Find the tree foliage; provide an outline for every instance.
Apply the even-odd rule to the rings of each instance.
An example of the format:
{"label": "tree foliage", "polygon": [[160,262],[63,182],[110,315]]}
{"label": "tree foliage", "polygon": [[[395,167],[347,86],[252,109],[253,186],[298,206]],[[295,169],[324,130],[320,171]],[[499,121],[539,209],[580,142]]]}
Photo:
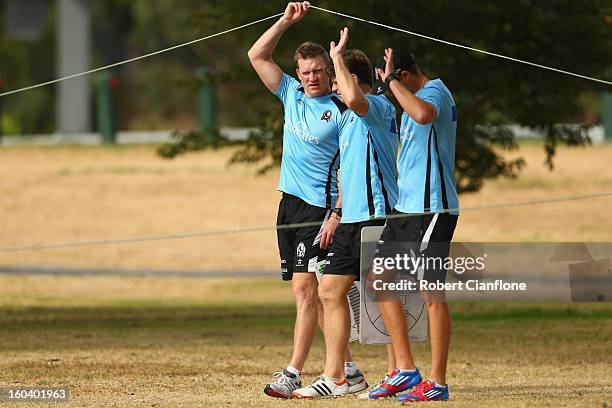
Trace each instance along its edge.
{"label": "tree foliage", "polygon": [[[498,177],[517,177],[524,163],[521,159],[507,160],[503,152],[517,147],[511,124],[526,126],[543,135],[548,166],[552,169],[554,152],[558,144],[582,145],[587,142],[585,129],[597,119],[585,104],[585,97],[611,88],[600,84],[458,48],[415,36],[312,9],[304,20],[286,32],[274,54],[275,60],[287,73],[294,74],[293,49],[307,39],[327,46],[331,40],[337,40],[339,29],[347,25],[351,31],[349,47],[362,49],[375,61],[387,46],[408,49],[415,54],[422,70],[431,78],[441,77],[453,93],[459,111],[456,168],[459,191],[477,191],[486,180]],[[250,66],[246,51],[274,20],[268,21],[119,68],[116,72],[121,83],[118,101],[118,122],[121,129],[164,129],[171,125],[176,129],[173,144],[164,146],[160,154],[170,157],[193,150],[219,147],[230,142],[209,128],[205,132],[183,131],[196,127],[195,98],[199,84],[194,73],[204,65],[218,72],[220,104],[220,124],[237,126],[256,126],[260,129],[242,143],[230,163],[258,164],[258,173],[279,165],[282,148],[282,116],[280,102],[265,89]],[[464,45],[608,80],[612,79],[612,2],[605,0],[517,0],[507,2],[428,0],[414,0],[408,3],[386,0],[333,0],[313,3],[318,6]],[[237,0],[106,0],[93,3],[95,67],[223,31],[283,11],[287,2],[275,1],[245,3]],[[37,44],[23,44],[0,36],[1,78],[12,88],[52,79],[56,14],[51,6],[44,38]],[[16,116],[22,133],[52,132],[54,128],[53,87],[48,87],[3,99],[4,113]]]}
{"label": "tree foliage", "polygon": [[[314,10],[303,21],[286,31],[275,53],[275,59],[287,73],[293,73],[292,51],[303,40],[313,40],[326,46],[330,40],[336,40],[340,27],[349,26],[351,36],[349,47],[362,49],[375,61],[387,46],[409,49],[416,55],[422,70],[431,78],[441,77],[454,94],[459,111],[456,168],[458,188],[461,192],[478,191],[485,180],[501,176],[516,177],[525,162],[521,159],[507,160],[502,151],[516,149],[517,143],[510,124],[530,127],[544,136],[547,165],[552,169],[555,148],[559,143],[582,145],[588,142],[585,130],[592,122],[574,126],[565,124],[582,122],[584,108],[580,96],[585,93],[601,91],[603,87],[592,82],[454,47]],[[411,2],[405,5],[394,1],[356,1],[317,2],[319,6],[465,45],[591,76],[610,79],[612,33],[609,15],[612,7],[609,2],[597,0],[560,0],[552,1],[518,0],[510,2],[498,2],[429,0]],[[250,137],[244,146],[232,159],[232,163],[256,163],[270,159],[260,172],[279,162],[282,139],[282,125],[271,126],[272,117],[262,114],[262,131]],[[235,6],[234,2],[211,2],[200,14],[214,18],[203,19],[210,28],[230,27],[283,10],[285,3],[253,3],[247,8]],[[245,73],[250,70],[245,53],[251,43],[273,22],[267,22],[240,37],[241,45],[233,48],[242,51],[242,55],[232,54],[232,71]],[[265,104],[244,102],[242,109],[269,111],[271,105],[279,103],[269,96]],[[257,82],[257,78],[251,73],[246,76]],[[266,93],[261,85],[257,91]],[[283,119],[279,112],[276,121]]]}

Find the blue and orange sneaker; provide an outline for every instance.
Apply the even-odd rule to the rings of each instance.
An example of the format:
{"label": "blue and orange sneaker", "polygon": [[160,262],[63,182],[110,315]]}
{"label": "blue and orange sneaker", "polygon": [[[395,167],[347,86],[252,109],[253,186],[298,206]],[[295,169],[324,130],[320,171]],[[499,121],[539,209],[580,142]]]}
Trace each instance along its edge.
{"label": "blue and orange sneaker", "polygon": [[449,397],[448,385],[444,386],[437,386],[436,383],[430,380],[425,380],[415,386],[414,390],[407,392],[397,396],[397,401],[404,403],[429,401],[446,401]]}
{"label": "blue and orange sneaker", "polygon": [[410,389],[421,382],[422,378],[417,368],[411,371],[400,371],[399,369],[395,369],[384,383],[378,388],[371,390],[368,394],[368,399],[374,399],[390,397],[396,394]]}

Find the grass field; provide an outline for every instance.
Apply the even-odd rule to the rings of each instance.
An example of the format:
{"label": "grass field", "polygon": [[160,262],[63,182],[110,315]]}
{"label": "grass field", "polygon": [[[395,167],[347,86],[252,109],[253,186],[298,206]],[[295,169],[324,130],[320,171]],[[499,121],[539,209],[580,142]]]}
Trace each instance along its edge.
{"label": "grass field", "polygon": [[[273,279],[205,279],[149,277],[4,275],[0,275],[0,386],[70,386],[71,402],[58,406],[258,406],[395,406],[395,401],[363,402],[351,398],[312,402],[271,400],[263,395],[262,386],[286,363],[290,353],[294,315],[289,285]],[[0,149],[0,248],[83,240],[146,236],[242,227],[273,225],[279,195],[275,190],[278,174],[254,177],[250,168],[224,166],[230,151],[196,153],[168,163],[155,157],[152,147],[39,147]],[[450,407],[492,406],[497,407],[604,407],[612,403],[612,304],[540,303],[453,303],[454,332],[449,365]],[[277,260],[274,229],[263,232],[215,237],[0,254],[0,267],[50,265],[90,268],[131,268],[188,270],[276,270]],[[461,241],[612,241],[611,197],[584,201],[480,211],[464,211],[455,237]],[[559,150],[556,172],[549,173],[541,164],[545,157],[540,145],[528,144],[520,147],[528,165],[520,179],[491,181],[480,193],[461,197],[461,206],[468,207],[612,191],[611,145]],[[384,347],[354,345],[353,353],[371,383],[385,374]],[[317,337],[304,374],[307,382],[315,378],[323,368],[324,343]],[[426,372],[430,361],[426,343],[415,344],[418,365]],[[20,403],[20,407],[41,405]]]}
{"label": "grass field", "polygon": [[[243,406],[266,407],[280,405],[281,401],[271,400],[262,394],[262,385],[287,361],[292,337],[293,309],[287,288],[282,282],[265,279],[241,280],[87,277],[24,277],[0,276],[0,384],[7,386],[69,386],[73,400],[66,406]],[[454,335],[451,352],[449,378],[452,395],[449,407],[493,406],[498,407],[536,406],[601,407],[604,401],[612,399],[612,304],[529,304],[461,303],[454,305]],[[383,347],[355,345],[352,351],[371,382],[380,378],[386,369]],[[368,402],[346,398],[320,402],[282,401],[287,406],[394,406],[394,401]],[[306,382],[314,379],[323,369],[323,343],[320,335],[315,342],[304,374]],[[415,345],[418,366],[426,370],[429,362],[428,347],[421,342]],[[232,384],[242,384],[238,390]]]}

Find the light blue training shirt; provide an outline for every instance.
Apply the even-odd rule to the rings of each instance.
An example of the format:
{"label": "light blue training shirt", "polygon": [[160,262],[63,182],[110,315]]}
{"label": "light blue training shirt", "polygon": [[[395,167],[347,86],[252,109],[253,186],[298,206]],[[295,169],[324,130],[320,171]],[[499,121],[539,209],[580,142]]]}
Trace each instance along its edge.
{"label": "light blue training shirt", "polygon": [[429,80],[415,95],[434,106],[437,112],[434,122],[423,125],[415,122],[405,111],[402,116],[400,130],[401,147],[398,168],[399,199],[395,208],[400,212],[411,213],[438,212],[451,209],[450,213],[458,215],[459,204],[454,174],[457,119],[457,109],[451,93],[440,79]]}
{"label": "light blue training shirt", "polygon": [[339,163],[339,135],[343,126],[343,113],[347,108],[334,93],[317,97],[307,97],[301,84],[291,76],[284,73],[280,85],[274,94],[281,100],[284,106],[284,126],[282,160],[278,190],[298,197],[313,206],[331,208],[335,206],[338,192],[337,185],[337,171]]}
{"label": "light blue training shirt", "polygon": [[340,187],[342,191],[342,223],[354,223],[382,217],[389,213],[396,203],[398,198],[397,171],[396,165],[398,146],[398,134],[395,109],[392,103],[383,95],[370,95],[366,96],[368,103],[368,111],[363,117],[350,110],[345,113],[348,119],[340,135]]}

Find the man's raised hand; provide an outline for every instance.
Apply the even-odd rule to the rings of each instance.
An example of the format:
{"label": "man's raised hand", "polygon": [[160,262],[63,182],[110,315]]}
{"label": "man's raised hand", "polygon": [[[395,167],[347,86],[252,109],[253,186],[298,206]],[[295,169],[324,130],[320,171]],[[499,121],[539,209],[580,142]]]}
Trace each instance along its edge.
{"label": "man's raised hand", "polygon": [[386,63],[385,66],[385,70],[383,71],[382,69],[378,68],[377,67],[377,71],[379,75],[383,82],[384,82],[388,75],[389,75],[394,72],[393,57],[393,50],[392,48],[388,48],[386,49],[385,50],[385,54],[384,59]]}
{"label": "man's raised hand", "polygon": [[310,4],[307,0],[303,2],[292,2],[288,3],[284,13],[283,18],[286,21],[290,24],[296,23],[303,18],[310,8]]}
{"label": "man's raised hand", "polygon": [[337,45],[333,40],[330,44],[330,57],[333,59],[338,57],[342,57],[342,54],[345,49],[348,42],[349,37],[348,32],[348,28],[344,27],[340,32],[340,39]]}

